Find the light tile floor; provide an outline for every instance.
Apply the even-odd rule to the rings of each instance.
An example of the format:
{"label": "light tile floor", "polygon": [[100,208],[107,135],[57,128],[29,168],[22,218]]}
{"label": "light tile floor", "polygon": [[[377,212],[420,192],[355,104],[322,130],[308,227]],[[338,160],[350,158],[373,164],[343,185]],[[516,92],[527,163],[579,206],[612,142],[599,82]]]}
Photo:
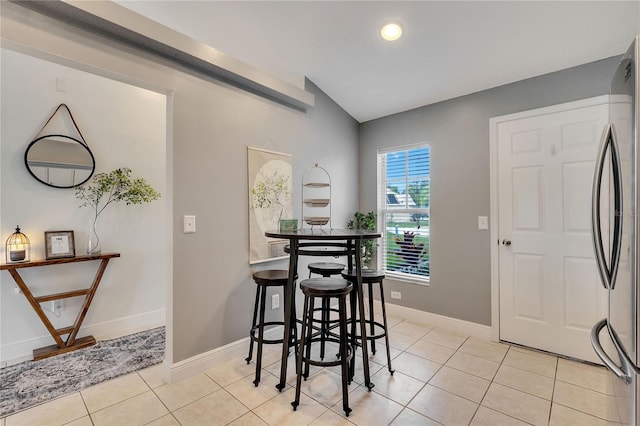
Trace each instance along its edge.
{"label": "light tile floor", "polygon": [[378,343],[376,354],[371,356],[370,366],[374,388],[370,393],[363,387],[361,361],[349,394],[352,414],[346,419],[342,410],[339,368],[312,368],[310,378],[303,383],[300,407],[294,413],[290,404],[294,397],[295,378],[292,357],[285,390],[281,393],[275,389],[280,363],[278,346],[264,346],[262,381],[257,388],[252,384],[256,364],[246,365],[246,348],[238,348],[237,357],[204,373],[177,383],[164,384],[160,378],[161,366],[156,366],[112,380],[1,419],[0,426],[29,425],[110,425],[274,425],[469,425],[613,425],[619,422],[613,403],[611,378],[603,369],[504,344],[484,341],[427,325],[411,323],[400,318],[389,318],[392,362],[395,373],[391,376],[386,367],[386,348]]}

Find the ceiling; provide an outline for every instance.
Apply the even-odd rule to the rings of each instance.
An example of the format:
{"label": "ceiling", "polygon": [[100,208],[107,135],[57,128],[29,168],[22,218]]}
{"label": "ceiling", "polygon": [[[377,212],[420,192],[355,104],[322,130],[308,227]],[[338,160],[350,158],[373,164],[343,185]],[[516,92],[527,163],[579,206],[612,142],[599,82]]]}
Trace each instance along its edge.
{"label": "ceiling", "polygon": [[[117,0],[120,4],[210,46],[282,79],[300,84],[304,75],[309,78],[354,118],[362,122],[463,95],[624,53],[635,34],[640,33],[640,1],[411,1],[193,1]],[[398,42],[385,42],[379,35],[380,26],[391,19],[404,25],[405,34]]]}

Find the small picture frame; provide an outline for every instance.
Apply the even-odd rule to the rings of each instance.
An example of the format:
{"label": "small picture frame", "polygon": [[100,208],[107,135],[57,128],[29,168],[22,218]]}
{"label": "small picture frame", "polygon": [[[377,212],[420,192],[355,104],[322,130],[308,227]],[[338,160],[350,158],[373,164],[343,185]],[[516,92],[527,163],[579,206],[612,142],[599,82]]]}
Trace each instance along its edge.
{"label": "small picture frame", "polygon": [[298,220],[296,219],[280,219],[279,222],[279,231],[282,232],[296,232],[297,230],[298,224]]}
{"label": "small picture frame", "polygon": [[45,231],[45,256],[47,260],[51,259],[62,258],[75,257],[75,252],[74,231]]}

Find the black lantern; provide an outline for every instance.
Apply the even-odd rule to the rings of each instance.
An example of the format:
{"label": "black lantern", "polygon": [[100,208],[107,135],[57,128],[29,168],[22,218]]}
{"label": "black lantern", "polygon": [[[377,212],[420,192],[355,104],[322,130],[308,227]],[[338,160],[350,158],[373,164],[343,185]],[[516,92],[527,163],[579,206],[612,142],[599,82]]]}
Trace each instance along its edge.
{"label": "black lantern", "polygon": [[15,232],[9,236],[9,237],[6,241],[6,263],[12,263],[26,262],[30,261],[30,242],[26,235],[21,232],[19,226],[17,226]]}

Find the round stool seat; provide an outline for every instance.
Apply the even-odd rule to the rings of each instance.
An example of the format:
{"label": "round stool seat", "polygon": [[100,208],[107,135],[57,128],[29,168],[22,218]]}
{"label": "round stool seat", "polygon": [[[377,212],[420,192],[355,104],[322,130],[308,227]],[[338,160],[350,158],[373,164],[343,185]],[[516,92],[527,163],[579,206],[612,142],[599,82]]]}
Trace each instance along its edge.
{"label": "round stool seat", "polygon": [[288,280],[288,270],[264,270],[253,273],[253,278],[256,284],[266,286],[282,286],[287,284]]}
{"label": "round stool seat", "polygon": [[322,275],[326,277],[332,275],[336,275],[341,273],[345,269],[345,265],[340,263],[332,262],[316,262],[308,264],[308,267],[310,272]]}
{"label": "round stool seat", "polygon": [[300,288],[305,295],[312,297],[335,297],[345,295],[351,292],[353,284],[345,279],[324,277],[320,278],[314,278],[306,279],[300,282]]}
{"label": "round stool seat", "polygon": [[[385,274],[384,271],[380,270],[362,269],[362,281],[365,283],[373,282],[377,282],[385,278]],[[356,280],[356,272],[351,270],[346,270],[341,273],[342,277],[348,280]]]}

